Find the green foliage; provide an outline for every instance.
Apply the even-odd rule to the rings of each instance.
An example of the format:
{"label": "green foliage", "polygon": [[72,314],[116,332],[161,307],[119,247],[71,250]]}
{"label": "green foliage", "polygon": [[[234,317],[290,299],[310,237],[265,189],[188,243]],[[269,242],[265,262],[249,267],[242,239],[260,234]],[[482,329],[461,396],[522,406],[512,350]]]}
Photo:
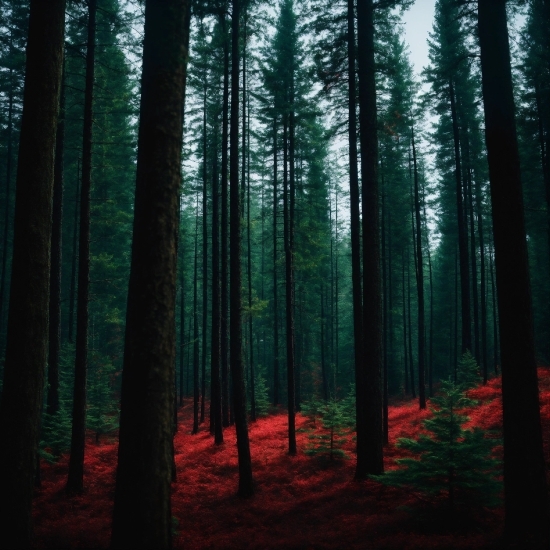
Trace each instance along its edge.
{"label": "green foliage", "polygon": [[480,382],[480,369],[475,359],[470,351],[466,351],[459,360],[458,364],[457,377],[456,381],[457,387],[464,391],[474,387]]}
{"label": "green foliage", "polygon": [[469,418],[459,412],[465,408],[473,406],[475,402],[466,397],[461,386],[449,380],[442,383],[442,393],[430,401],[437,406],[432,409],[433,417],[424,421],[423,426],[430,434],[421,434],[417,440],[402,438],[398,440],[397,446],[410,452],[414,457],[395,460],[400,467],[381,476],[371,476],[376,480],[388,485],[406,487],[427,497],[430,502],[446,501],[449,509],[453,510],[458,506],[470,507],[498,505],[502,485],[498,478],[501,474],[500,463],[493,455],[493,448],[501,442],[478,428],[464,430],[462,426]]}
{"label": "green foliage", "polygon": [[303,414],[311,419],[310,432],[308,436],[310,443],[304,453],[310,456],[328,456],[332,462],[335,458],[348,458],[347,453],[341,448],[347,442],[355,423],[354,397],[350,396],[342,400],[331,399],[327,401],[323,401],[315,399],[303,404],[302,409]]}
{"label": "green foliage", "polygon": [[256,376],[255,383],[255,405],[256,413],[257,417],[264,417],[268,415],[270,408],[270,403],[268,393],[268,389],[266,381],[264,376],[261,373]]}

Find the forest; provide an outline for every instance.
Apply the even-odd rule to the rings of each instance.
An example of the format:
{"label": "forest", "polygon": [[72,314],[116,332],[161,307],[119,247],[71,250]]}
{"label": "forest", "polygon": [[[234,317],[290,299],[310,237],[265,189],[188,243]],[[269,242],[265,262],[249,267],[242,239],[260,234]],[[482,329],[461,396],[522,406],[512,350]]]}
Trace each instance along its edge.
{"label": "forest", "polygon": [[[102,548],[123,549],[232,548],[545,549],[550,539],[550,0],[0,0],[0,548]],[[415,3],[434,8],[425,66],[414,65],[403,19]]]}

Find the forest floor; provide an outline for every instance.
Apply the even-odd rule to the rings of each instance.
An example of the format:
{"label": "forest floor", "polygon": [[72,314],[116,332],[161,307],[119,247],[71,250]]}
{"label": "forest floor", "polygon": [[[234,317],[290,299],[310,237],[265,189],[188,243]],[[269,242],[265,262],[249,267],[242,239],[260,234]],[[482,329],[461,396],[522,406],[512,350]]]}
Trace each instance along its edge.
{"label": "forest floor", "polygon": [[[283,410],[249,425],[256,494],[248,500],[236,497],[238,478],[236,436],[233,428],[225,429],[223,445],[216,447],[206,425],[202,425],[198,435],[191,435],[192,407],[188,404],[180,410],[178,431],[175,440],[177,480],[173,485],[174,548],[294,548],[447,549],[500,548],[502,543],[503,509],[482,509],[450,523],[434,508],[422,503],[418,497],[404,490],[385,486],[371,480],[354,482],[354,444],[350,437],[344,446],[349,458],[331,461],[321,456],[307,456],[304,451],[310,443],[307,429],[310,421],[299,413],[296,418],[298,454],[290,457],[287,452],[287,417]],[[68,468],[68,458],[64,456],[57,464],[42,464],[42,487],[35,492],[34,509],[36,548],[108,548],[110,535],[115,479],[117,444],[113,438],[96,444],[91,433],[86,447],[85,488],[83,495],[67,497],[64,490]],[[417,401],[393,401],[389,409],[390,444],[384,450],[386,469],[395,467],[394,459],[404,455],[395,445],[398,437],[417,437],[424,419],[430,416],[430,410],[419,411]],[[470,390],[469,395],[481,403],[468,411],[469,425],[491,430],[500,430],[502,413],[500,379],[496,377],[486,385]],[[550,367],[540,367],[539,373],[546,461],[550,465]]]}

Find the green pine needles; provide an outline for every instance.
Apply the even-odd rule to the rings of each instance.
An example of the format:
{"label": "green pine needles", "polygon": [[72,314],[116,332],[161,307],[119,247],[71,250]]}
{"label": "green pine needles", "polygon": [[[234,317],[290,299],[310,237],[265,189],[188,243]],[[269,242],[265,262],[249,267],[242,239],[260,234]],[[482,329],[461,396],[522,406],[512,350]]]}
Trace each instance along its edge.
{"label": "green pine needles", "polygon": [[348,458],[347,454],[342,447],[346,444],[355,428],[355,397],[353,389],[346,398],[341,400],[332,399],[325,401],[314,399],[302,405],[302,413],[310,419],[309,434],[309,444],[304,453],[310,456],[321,456],[328,457],[331,462],[336,458]]}
{"label": "green pine needles", "polygon": [[463,424],[469,419],[460,411],[477,403],[467,397],[464,392],[470,382],[457,383],[449,380],[442,383],[440,395],[431,399],[433,417],[424,421],[423,426],[429,433],[420,435],[416,440],[405,438],[398,439],[397,446],[410,452],[414,457],[395,460],[400,467],[381,476],[371,476],[376,480],[388,485],[410,488],[417,496],[435,504],[445,503],[451,511],[459,507],[497,506],[502,488],[500,478],[501,472],[500,461],[494,457],[493,448],[500,444],[500,440],[478,428],[470,429],[463,429]]}

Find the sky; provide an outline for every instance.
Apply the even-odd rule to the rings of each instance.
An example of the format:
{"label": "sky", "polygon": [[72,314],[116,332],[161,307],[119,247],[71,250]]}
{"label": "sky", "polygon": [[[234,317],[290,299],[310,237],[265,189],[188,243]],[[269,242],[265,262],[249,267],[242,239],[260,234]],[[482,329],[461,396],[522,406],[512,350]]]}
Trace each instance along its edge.
{"label": "sky", "polygon": [[410,48],[410,59],[414,66],[415,74],[419,74],[428,63],[428,47],[427,42],[428,34],[432,29],[434,13],[435,0],[416,0],[413,6],[403,14],[403,20],[405,31],[405,39]]}

